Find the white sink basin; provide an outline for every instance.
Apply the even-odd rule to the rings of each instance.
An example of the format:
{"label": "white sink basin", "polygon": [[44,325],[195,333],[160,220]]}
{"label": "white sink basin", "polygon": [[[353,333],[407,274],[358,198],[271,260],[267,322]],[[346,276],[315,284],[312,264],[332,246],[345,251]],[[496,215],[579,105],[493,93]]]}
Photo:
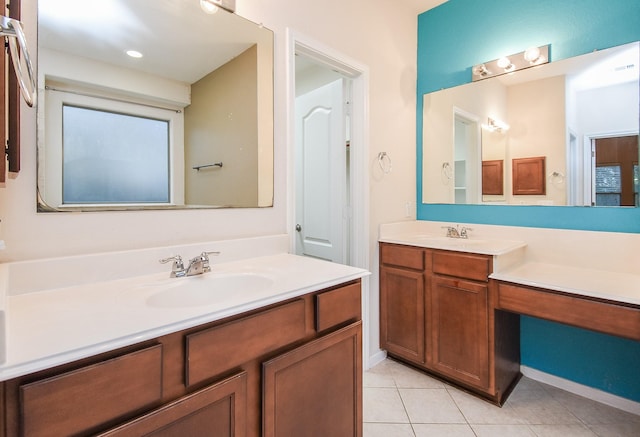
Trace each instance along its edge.
{"label": "white sink basin", "polygon": [[223,298],[225,294],[234,293],[249,293],[268,288],[274,283],[272,279],[262,275],[245,273],[229,274],[210,273],[201,275],[183,278],[175,278],[165,281],[158,286],[159,290],[148,297],[146,301],[148,306],[160,308],[172,308],[181,307],[204,306],[211,304]]}

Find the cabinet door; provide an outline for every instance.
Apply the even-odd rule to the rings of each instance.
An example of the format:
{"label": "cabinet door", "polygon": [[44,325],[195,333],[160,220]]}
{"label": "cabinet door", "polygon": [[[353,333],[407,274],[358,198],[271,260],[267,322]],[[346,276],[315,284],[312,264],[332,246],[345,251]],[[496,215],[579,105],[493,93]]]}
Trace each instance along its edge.
{"label": "cabinet door", "polygon": [[488,317],[488,286],[484,284],[433,275],[432,281],[431,308],[431,324],[433,368],[438,372],[479,388],[486,389],[489,383],[489,340]]}
{"label": "cabinet door", "polygon": [[313,341],[275,358],[263,364],[263,437],[290,437],[294,436],[317,437],[336,436],[347,437],[351,436],[358,437],[362,435],[362,377],[361,322],[357,322]]}
{"label": "cabinet door", "polygon": [[380,294],[381,304],[380,313],[381,347],[390,353],[423,365],[425,361],[425,300],[424,273],[382,266],[380,270]]}
{"label": "cabinet door", "polygon": [[246,435],[247,389],[247,373],[243,371],[218,383],[179,399],[150,413],[98,436],[103,437],[131,437],[144,435],[154,437],[238,437]]}

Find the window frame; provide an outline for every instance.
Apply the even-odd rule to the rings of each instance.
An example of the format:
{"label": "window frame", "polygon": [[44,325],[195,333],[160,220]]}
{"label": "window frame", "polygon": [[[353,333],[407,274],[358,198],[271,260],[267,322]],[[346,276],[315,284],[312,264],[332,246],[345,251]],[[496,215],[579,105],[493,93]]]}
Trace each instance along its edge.
{"label": "window frame", "polygon": [[[64,210],[89,208],[104,209],[122,206],[130,207],[134,206],[147,207],[161,206],[166,207],[184,204],[184,120],[182,111],[154,106],[152,102],[126,101],[119,95],[117,99],[107,96],[87,95],[72,89],[67,90],[47,89],[45,95],[45,123],[38,123],[45,128],[37,134],[44,136],[44,150],[39,148],[38,153],[46,154],[46,159],[38,161],[40,166],[46,163],[47,167],[38,169],[38,188],[43,190],[50,206]],[[62,200],[63,162],[63,108],[66,105],[74,106],[94,110],[166,121],[169,127],[169,197],[168,202],[150,202],[82,203],[64,204]]]}

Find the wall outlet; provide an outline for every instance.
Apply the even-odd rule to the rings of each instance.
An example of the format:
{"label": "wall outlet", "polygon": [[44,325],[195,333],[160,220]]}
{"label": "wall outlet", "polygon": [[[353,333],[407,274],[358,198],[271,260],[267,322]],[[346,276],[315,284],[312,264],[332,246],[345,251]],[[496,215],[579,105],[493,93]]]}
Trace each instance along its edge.
{"label": "wall outlet", "polygon": [[410,218],[415,216],[414,211],[414,203],[409,201],[405,203],[405,217]]}

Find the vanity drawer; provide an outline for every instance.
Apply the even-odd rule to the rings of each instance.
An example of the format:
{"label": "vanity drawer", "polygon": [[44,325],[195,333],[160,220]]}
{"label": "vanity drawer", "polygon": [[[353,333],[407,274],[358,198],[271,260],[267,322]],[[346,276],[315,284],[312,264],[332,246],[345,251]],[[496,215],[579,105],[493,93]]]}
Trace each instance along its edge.
{"label": "vanity drawer", "polygon": [[380,255],[381,263],[387,265],[424,271],[425,265],[425,259],[424,250],[420,248],[408,246],[386,244],[382,243],[380,246]]}
{"label": "vanity drawer", "polygon": [[593,300],[582,297],[576,297],[560,293],[498,282],[497,309],[528,315],[592,330],[640,341],[640,308]]}
{"label": "vanity drawer", "polygon": [[159,403],[162,396],[162,345],[157,345],[139,351],[130,353],[102,362],[56,376],[20,386],[19,390],[21,401],[21,435],[33,437],[41,436],[85,434],[115,420],[131,416]]}
{"label": "vanity drawer", "polygon": [[223,373],[254,359],[305,337],[306,329],[305,302],[302,298],[289,303],[234,321],[198,332],[186,336],[186,385],[191,386]]}
{"label": "vanity drawer", "polygon": [[316,295],[316,330],[320,332],[347,322],[360,320],[361,316],[361,286],[360,281],[355,283]]}
{"label": "vanity drawer", "polygon": [[445,251],[433,251],[433,261],[432,269],[434,273],[444,275],[452,276],[486,282],[491,271],[491,259],[487,256]]}

